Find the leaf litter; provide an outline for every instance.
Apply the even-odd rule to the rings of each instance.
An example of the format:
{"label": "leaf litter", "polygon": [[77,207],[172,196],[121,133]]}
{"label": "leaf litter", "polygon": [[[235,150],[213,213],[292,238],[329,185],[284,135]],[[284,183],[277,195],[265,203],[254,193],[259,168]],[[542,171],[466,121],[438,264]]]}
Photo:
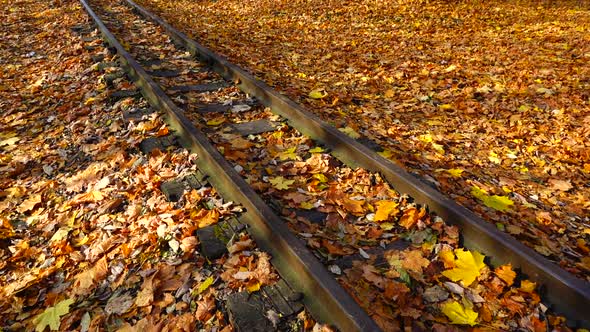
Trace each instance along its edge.
{"label": "leaf litter", "polygon": [[[279,120],[267,109],[256,107],[238,114],[210,115],[187,114],[196,123],[200,123],[216,146],[253,187],[274,206],[295,233],[301,236],[344,286],[385,331],[411,327],[418,330],[453,330],[452,324],[475,326],[474,330],[536,330],[549,325],[554,329],[568,330],[564,319],[551,313],[541,302],[534,282],[517,277],[510,264],[493,269],[484,262],[484,254],[460,248],[458,229],[427,213],[426,209],[413,203],[410,198],[396,192],[376,174],[360,169],[347,168],[308,139],[286,125],[273,132],[248,135],[249,144],[231,144],[237,137],[231,128],[231,124],[265,118]],[[447,134],[404,127],[399,120],[385,131],[378,122],[374,131],[388,137],[404,137],[411,141],[412,149],[386,146],[386,157],[402,159],[410,167],[433,170],[431,178],[442,190],[457,184],[473,202],[481,202],[488,210],[475,207],[476,211],[495,221],[503,213],[521,213],[521,206],[539,208],[513,189],[517,184],[503,168],[497,182],[483,181],[479,172],[465,163],[453,163],[454,156],[463,151],[447,141]],[[284,79],[292,83],[286,91],[291,97],[325,113],[319,114],[356,139],[362,134],[382,144],[383,138],[374,136],[361,125],[368,119],[375,120],[380,99],[370,92],[380,86],[372,81],[399,82],[399,87],[386,93],[386,98],[412,93],[418,84],[411,80],[405,93],[402,78],[413,74],[414,65],[395,75],[396,80],[380,76],[348,75],[349,82],[366,82],[344,92],[338,90],[343,81],[334,85],[336,90],[306,86],[305,80],[294,79],[273,67],[274,56],[284,51],[259,56],[254,72],[272,85],[282,88]],[[283,20],[274,7],[265,2],[235,4],[229,0],[196,4],[185,2],[147,4],[172,22],[202,32],[202,20],[213,26],[223,21],[224,28],[206,31],[202,36],[217,39],[212,46],[239,63],[251,65],[242,55],[252,59],[252,41],[241,40],[242,47],[234,43],[244,35],[230,34],[236,23],[243,27],[243,20],[267,20],[270,14],[271,26],[247,25],[258,45],[267,45],[256,37],[276,32],[275,27],[293,22]],[[389,105],[394,112],[378,115],[388,119],[394,114],[411,114],[413,123],[417,119],[411,107],[429,107],[426,103],[441,111],[457,114],[457,105],[436,100],[444,95],[413,95],[402,105],[392,101]],[[506,160],[517,160],[522,154],[512,148],[480,150],[492,165],[503,165]],[[329,56],[324,61],[332,66],[326,72],[325,81],[339,79],[338,62]],[[228,97],[226,92],[194,95],[195,100],[222,102]],[[224,21],[228,11],[240,12],[253,6],[261,15],[238,15],[238,20]],[[463,65],[449,64],[441,72],[450,75],[463,71]],[[478,93],[502,93],[504,87],[496,85],[491,88],[480,88]],[[441,127],[444,118],[426,117],[428,126]],[[417,83],[425,77],[436,83],[437,73],[421,71]],[[476,137],[477,129],[472,127],[469,136],[458,138],[470,149],[467,139]],[[285,14],[305,6],[283,3]],[[300,59],[315,54],[313,50],[300,46],[308,53],[292,57]],[[528,166],[510,166],[521,174],[528,173]],[[204,14],[200,17],[177,14],[187,10]],[[297,66],[315,71],[314,64],[298,62]],[[547,240],[542,247],[550,246],[549,252],[560,252]],[[506,225],[505,230],[514,231],[518,225]],[[295,77],[305,79],[309,75],[299,72]],[[247,276],[246,271],[238,271],[237,277]],[[347,73],[356,73],[355,68],[348,67]],[[356,13],[364,14],[369,5]],[[487,166],[478,161],[477,167]],[[208,20],[215,15],[215,23]],[[324,22],[329,27],[331,19]],[[360,90],[366,95],[356,95]]]}
{"label": "leaf litter", "polygon": [[[170,2],[142,0],[141,3],[208,47],[230,59],[352,137],[364,136],[382,147],[381,155],[428,179],[439,190],[582,279],[590,281],[590,267],[588,258],[590,193],[587,184],[590,174],[590,159],[588,82],[582,78],[588,76],[590,12],[584,2],[573,0],[556,2],[488,1],[484,3],[431,1],[418,0],[390,2],[367,0],[352,3],[289,1],[241,1],[231,0],[196,2],[186,0]],[[486,192],[484,199],[472,195],[475,185]],[[545,212],[550,216],[538,221],[537,212]]]}
{"label": "leaf litter", "polygon": [[[152,151],[149,155],[141,155],[138,144],[144,139],[168,134],[167,127],[157,112],[126,123],[121,114],[149,108],[142,98],[108,98],[115,91],[134,89],[133,85],[122,75],[114,74],[121,70],[117,65],[101,67],[103,63],[116,63],[117,57],[110,54],[99,38],[99,33],[87,25],[89,19],[77,1],[58,2],[30,1],[4,2],[0,9],[0,20],[6,23],[0,32],[3,43],[0,49],[0,105],[4,112],[0,124],[0,238],[0,328],[7,331],[26,330],[130,330],[145,329],[168,330],[233,330],[220,300],[237,291],[258,292],[262,286],[273,284],[278,278],[267,254],[259,250],[247,233],[239,233],[229,253],[214,261],[209,261],[198,252],[199,239],[195,235],[196,230],[234,216],[239,207],[223,201],[212,188],[206,186],[186,193],[175,203],[167,201],[159,186],[166,180],[196,172],[193,160],[198,157],[178,148]],[[298,319],[308,331],[317,325],[304,311]]]}

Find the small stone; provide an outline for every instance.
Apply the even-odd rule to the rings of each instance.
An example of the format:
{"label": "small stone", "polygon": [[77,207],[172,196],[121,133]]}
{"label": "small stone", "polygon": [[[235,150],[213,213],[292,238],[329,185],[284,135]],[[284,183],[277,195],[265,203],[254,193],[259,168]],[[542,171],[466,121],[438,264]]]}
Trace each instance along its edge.
{"label": "small stone", "polygon": [[215,232],[215,226],[211,225],[201,229],[197,230],[197,237],[200,243],[200,251],[207,259],[211,261],[221,257],[227,252],[227,248],[225,243],[221,240],[216,237]]}
{"label": "small stone", "polygon": [[339,266],[337,265],[329,265],[328,268],[330,272],[337,275],[341,275],[342,272]]}

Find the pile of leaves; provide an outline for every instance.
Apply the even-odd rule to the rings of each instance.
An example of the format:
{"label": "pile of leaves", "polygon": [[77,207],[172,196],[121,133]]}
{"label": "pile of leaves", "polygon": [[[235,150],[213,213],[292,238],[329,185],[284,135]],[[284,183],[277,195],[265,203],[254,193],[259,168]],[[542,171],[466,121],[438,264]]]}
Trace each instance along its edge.
{"label": "pile of leaves", "polygon": [[[478,252],[466,250],[460,246],[458,229],[429,214],[424,207],[413,204],[410,198],[395,191],[378,175],[362,169],[353,170],[343,165],[306,137],[285,125],[274,131],[243,138],[231,132],[224,122],[238,122],[245,114],[240,113],[225,117],[223,122],[210,120],[206,123],[219,128],[209,135],[226,158],[233,161],[246,180],[281,213],[291,230],[301,237],[356,300],[385,331],[392,331],[411,327],[415,329],[444,331],[455,330],[451,324],[476,326],[480,330],[523,330],[541,331],[547,328],[568,331],[563,318],[550,313],[540,300],[535,282],[518,276],[510,264],[492,268],[484,262],[485,256]],[[268,110],[250,112],[249,116],[273,118]],[[214,120],[220,116],[210,115]]]}
{"label": "pile of leaves", "polygon": [[[426,209],[413,203],[410,198],[395,191],[378,175],[362,169],[353,170],[343,165],[311,140],[288,126],[278,124],[282,120],[261,106],[249,107],[234,105],[229,113],[193,113],[191,106],[207,103],[226,104],[247,100],[247,96],[230,87],[213,92],[183,94],[172,98],[188,110],[187,115],[206,132],[219,150],[260,194],[280,212],[290,228],[308,244],[334,275],[385,331],[412,328],[423,330],[454,330],[453,324],[475,326],[479,329],[528,330],[541,330],[547,327],[558,330],[568,330],[563,318],[551,314],[541,302],[534,282],[518,277],[509,264],[492,269],[484,261],[484,255],[460,247],[458,229],[427,213]],[[167,87],[178,83],[197,84],[204,80],[216,79],[212,74],[194,75],[190,60],[180,60],[184,53],[159,42],[165,39],[157,33],[150,42],[144,33],[158,30],[140,20],[135,20],[133,26],[114,25],[132,53],[139,57],[173,58],[175,63],[151,65],[152,69],[173,69],[184,73],[179,78],[157,79]],[[233,130],[233,124],[265,119],[277,124],[277,130],[244,136]],[[502,197],[490,195],[480,187],[478,197],[494,207],[506,203]],[[115,11],[122,18],[132,14],[128,8],[117,6]],[[326,96],[326,90],[313,91],[310,98],[320,99]],[[354,129],[348,127],[341,129],[349,135],[359,135]],[[246,288],[257,288],[255,284],[247,284]],[[230,257],[226,265],[234,261]]]}
{"label": "pile of leaves", "polygon": [[[208,185],[188,192],[175,203],[167,201],[160,189],[160,183],[196,172],[194,161],[197,156],[177,147],[142,155],[138,147],[144,138],[166,135],[168,130],[159,113],[155,112],[136,120],[125,121],[122,115],[148,109],[146,102],[138,98],[114,98],[112,92],[135,88],[122,74],[108,83],[105,77],[122,70],[113,64],[117,60],[103,45],[97,32],[90,29],[89,20],[77,0],[57,2],[27,0],[12,2],[3,1],[0,11],[2,45],[0,49],[0,136],[0,258],[0,328],[4,330],[173,330],[192,331],[198,329],[231,331],[221,301],[230,293],[240,291],[257,292],[261,286],[274,283],[279,277],[270,264],[270,256],[256,248],[254,241],[245,233],[237,234],[230,242],[227,255],[211,263],[199,254],[196,230],[234,216],[240,207],[225,202]],[[306,330],[315,324],[302,313]]]}
{"label": "pile of leaves", "polygon": [[590,281],[590,191],[588,184],[590,177],[590,101],[587,63],[590,58],[590,12],[581,1],[439,1],[407,0],[388,2],[370,0],[338,2],[281,1],[171,1],[145,0],[140,2],[207,46],[239,64],[353,137],[366,137],[381,145],[381,154],[422,176],[444,193],[582,279]]}

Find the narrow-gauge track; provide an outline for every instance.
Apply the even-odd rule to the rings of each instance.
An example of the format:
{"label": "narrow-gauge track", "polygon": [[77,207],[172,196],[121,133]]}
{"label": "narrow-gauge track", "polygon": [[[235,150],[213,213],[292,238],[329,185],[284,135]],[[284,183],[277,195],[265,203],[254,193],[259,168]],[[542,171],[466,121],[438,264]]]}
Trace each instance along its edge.
{"label": "narrow-gauge track", "polygon": [[[342,330],[374,330],[378,327],[342,288],[300,240],[291,233],[285,223],[256,193],[238,172],[249,176],[255,173],[257,167],[239,162],[240,157],[225,152],[225,159],[218,151],[230,152],[237,145],[252,147],[251,152],[259,155],[264,152],[256,146],[255,138],[240,138],[275,132],[287,133],[291,139],[305,140],[304,135],[327,148],[340,160],[351,167],[360,167],[379,173],[398,191],[409,194],[416,202],[426,205],[439,216],[461,228],[464,244],[468,248],[480,251],[491,257],[494,264],[509,262],[533,279],[547,287],[545,297],[557,312],[564,314],[575,324],[590,325],[586,309],[590,303],[590,287],[495,228],[472,213],[453,202],[361,144],[328,125],[235,66],[201,46],[131,1],[127,0],[129,5],[143,16],[159,25],[178,43],[204,63],[196,66],[178,57],[172,61],[153,57],[149,48],[122,46],[86,2],[82,1],[110,44],[120,53],[132,78],[150,103],[168,112],[170,122],[178,132],[184,144],[200,154],[199,166],[211,176],[210,181],[226,198],[242,203],[248,209],[242,218],[251,226],[251,231],[262,248],[271,252],[275,258],[274,263],[284,278],[305,294],[305,302],[319,318],[333,323]],[[235,123],[231,127],[232,132],[211,130],[226,121]],[[285,120],[302,134],[292,133],[290,128],[280,123]],[[236,86],[258,99],[249,98],[235,89]],[[271,115],[264,106],[270,107],[279,117]],[[214,70],[227,81],[221,80],[208,69]],[[284,170],[291,164],[285,162],[278,168]],[[124,48],[133,49],[133,57]],[[154,41],[165,46],[167,41]],[[234,87],[227,82],[237,83]]]}

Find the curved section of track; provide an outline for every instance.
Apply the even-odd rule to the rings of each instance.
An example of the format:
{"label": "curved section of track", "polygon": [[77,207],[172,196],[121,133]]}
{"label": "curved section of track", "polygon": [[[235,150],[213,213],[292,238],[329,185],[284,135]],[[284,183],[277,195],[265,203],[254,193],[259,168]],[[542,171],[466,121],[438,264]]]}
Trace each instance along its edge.
{"label": "curved section of track", "polygon": [[[333,155],[351,167],[361,167],[381,174],[399,192],[407,193],[417,202],[426,206],[437,215],[461,228],[464,244],[467,248],[480,251],[491,257],[494,264],[509,262],[529,277],[543,284],[546,290],[545,297],[558,313],[562,313],[574,322],[584,326],[590,325],[587,308],[590,304],[590,285],[578,279],[519,242],[498,230],[468,210],[460,206],[375,152],[329,125],[236,66],[202,46],[132,1],[126,0],[141,15],[159,25],[178,43],[227,80],[236,82],[241,90],[255,97],[264,105],[270,107],[272,111],[288,120],[290,125],[331,150]],[[245,221],[252,226],[252,232],[260,246],[274,255],[274,263],[283,277],[305,294],[306,304],[320,318],[333,323],[342,330],[377,330],[377,326],[333,278],[302,242],[297,239],[274,212],[253,190],[209,141],[208,137],[198,129],[172,101],[163,90],[131,56],[101,21],[85,0],[80,0],[93,18],[105,37],[125,61],[128,72],[150,102],[168,113],[170,122],[178,132],[184,144],[200,155],[199,166],[209,174],[215,174],[209,181],[228,199],[242,203],[246,208]]]}

